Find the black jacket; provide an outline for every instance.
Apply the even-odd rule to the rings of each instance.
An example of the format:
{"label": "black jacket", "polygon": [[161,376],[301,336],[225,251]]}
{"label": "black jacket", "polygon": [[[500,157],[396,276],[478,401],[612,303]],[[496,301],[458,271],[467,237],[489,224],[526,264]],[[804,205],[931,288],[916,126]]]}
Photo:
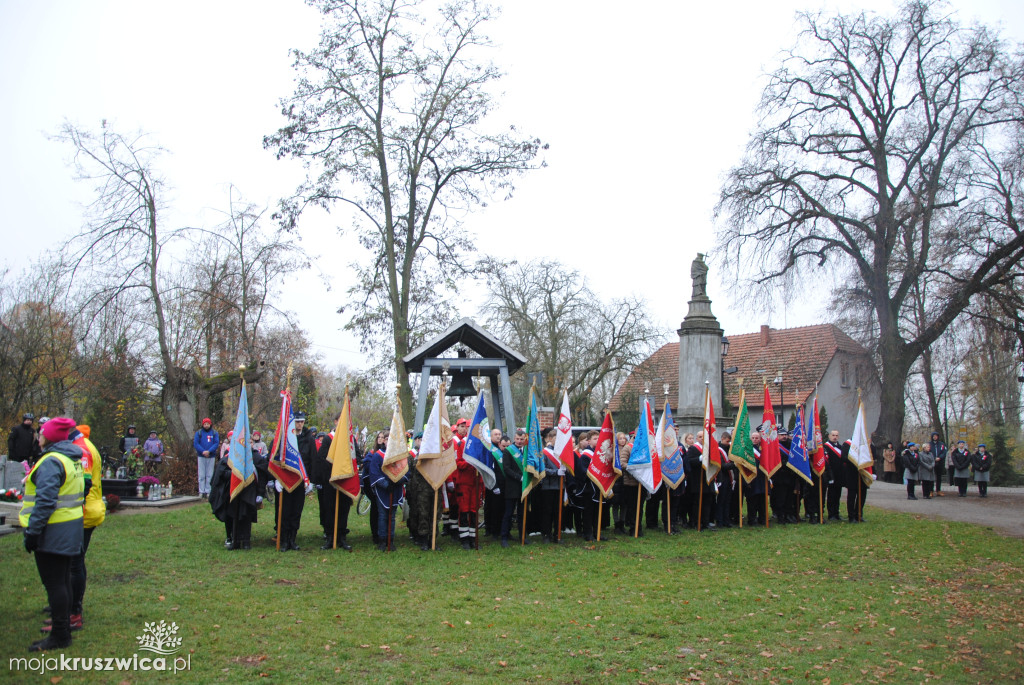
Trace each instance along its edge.
{"label": "black jacket", "polygon": [[311,477],[313,472],[314,463],[316,459],[316,445],[315,440],[316,436],[309,428],[304,426],[302,430],[297,436],[297,445],[306,471],[307,477]]}
{"label": "black jacket", "polygon": [[976,452],[971,455],[971,467],[973,472],[986,472],[990,470],[992,462],[992,458],[990,453],[984,453]]}
{"label": "black jacket", "polygon": [[37,431],[31,426],[22,423],[12,428],[7,440],[9,461],[34,461],[42,455],[37,440]]}

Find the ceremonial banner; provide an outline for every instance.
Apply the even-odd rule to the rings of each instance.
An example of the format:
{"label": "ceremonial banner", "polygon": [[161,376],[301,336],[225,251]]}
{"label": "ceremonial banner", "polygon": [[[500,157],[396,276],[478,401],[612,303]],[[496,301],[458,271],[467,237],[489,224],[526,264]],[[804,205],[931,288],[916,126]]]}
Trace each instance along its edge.
{"label": "ceremonial banner", "polygon": [[468,434],[463,456],[465,460],[476,468],[482,479],[487,490],[493,489],[496,483],[495,470],[495,460],[492,450],[485,400],[485,394],[482,390],[478,397],[478,405]]}
{"label": "ceremonial banner", "polygon": [[763,420],[758,429],[762,436],[760,468],[769,479],[781,466],[781,457],[779,446],[776,418],[772,406],[768,386],[765,384],[764,395],[764,407]]}
{"label": "ceremonial banner", "polygon": [[809,433],[813,439],[813,449],[809,448],[808,453],[811,464],[812,471],[820,477],[825,470],[826,466],[826,458],[820,422],[817,393],[816,392],[813,408],[813,416],[808,416],[808,425],[812,427]]}
{"label": "ceremonial banner", "polygon": [[269,463],[269,470],[282,485],[282,489],[290,493],[298,487],[303,486],[309,482],[305,467],[298,449],[290,392],[286,390],[281,392],[282,398],[282,405],[277,427],[275,431],[274,446]]}
{"label": "ceremonial banner", "polygon": [[716,428],[714,410],[710,390],[706,389],[706,396],[704,426],[704,439],[701,459],[705,472],[707,482],[711,483],[717,475],[721,468],[721,454],[717,440],[715,436]]}
{"label": "ceremonial banner", "polygon": [[330,479],[331,485],[354,501],[358,499],[360,492],[360,480],[357,473],[354,444],[354,431],[351,424],[351,409],[347,388],[344,397],[342,410],[335,429],[326,459],[332,465]]}
{"label": "ceremonial banner", "polygon": [[522,486],[522,497],[524,501],[530,491],[535,486],[545,477],[545,461],[542,452],[543,447],[540,437],[540,431],[536,398],[534,390],[531,386],[530,397],[530,407],[526,427],[528,440],[524,457],[524,464]]}
{"label": "ceremonial banner", "polygon": [[627,471],[651,493],[655,493],[662,483],[660,461],[657,456],[657,450],[653,420],[649,401],[645,400],[630,456],[625,466]]}
{"label": "ceremonial banner", "polygon": [[230,496],[229,501],[233,501],[242,490],[256,480],[256,473],[252,458],[247,400],[247,390],[243,379],[236,418],[228,454],[228,463],[231,468],[230,489]]}
{"label": "ceremonial banner", "polygon": [[452,432],[447,411],[445,395],[446,389],[443,382],[439,388],[435,403],[425,427],[421,448],[416,461],[416,468],[435,491],[441,486],[456,468],[456,454]]}
{"label": "ceremonial banner", "polygon": [[573,447],[572,425],[568,394],[564,391],[562,406],[556,426],[557,430],[554,451],[556,457],[562,465],[570,474],[574,474],[575,454]]}
{"label": "ceremonial banner", "polygon": [[729,452],[728,457],[737,467],[744,480],[749,484],[756,476],[757,464],[750,435],[750,426],[745,395],[745,389],[741,388],[739,403],[740,409],[733,430],[733,438]]}
{"label": "ceremonial banner", "polygon": [[803,407],[799,407],[797,411],[796,422],[791,442],[790,451],[790,455],[787,466],[795,472],[809,484],[813,484],[804,433]]}
{"label": "ceremonial banner", "polygon": [[610,413],[606,413],[599,434],[597,447],[594,456],[591,460],[587,475],[591,481],[597,485],[603,496],[607,498],[612,491],[613,485],[621,473],[620,455],[615,433],[613,420]]}
{"label": "ceremonial banner", "polygon": [[872,475],[873,461],[867,432],[862,399],[858,398],[857,416],[852,436],[850,440],[850,449],[847,457],[857,468],[862,481],[870,487],[874,480]]}
{"label": "ceremonial banner", "polygon": [[408,462],[409,452],[408,443],[406,442],[404,420],[402,416],[400,399],[398,400],[394,410],[387,445],[382,465],[383,473],[394,483],[400,481],[408,471]]}
{"label": "ceremonial banner", "polygon": [[680,447],[669,402],[666,401],[664,410],[656,432],[655,441],[658,448],[662,478],[666,485],[674,490],[684,482],[685,470]]}

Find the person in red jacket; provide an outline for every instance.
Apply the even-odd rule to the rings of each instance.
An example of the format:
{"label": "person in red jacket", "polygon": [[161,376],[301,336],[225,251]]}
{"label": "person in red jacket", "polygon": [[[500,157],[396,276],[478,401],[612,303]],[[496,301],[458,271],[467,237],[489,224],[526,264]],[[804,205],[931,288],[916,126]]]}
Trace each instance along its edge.
{"label": "person in red jacket", "polygon": [[[442,531],[453,538],[461,538],[460,521],[460,513],[461,509],[458,498],[455,492],[457,471],[452,473],[446,481],[445,486],[447,493],[448,504],[447,515],[442,514]],[[456,421],[453,431],[452,437],[458,463],[462,458],[467,439],[470,422],[465,418],[461,418]]]}
{"label": "person in red jacket", "polygon": [[456,461],[457,467],[452,477],[454,484],[454,496],[458,514],[458,524],[459,538],[463,549],[472,549],[477,545],[478,523],[478,514],[484,495],[484,488],[482,479],[475,467],[463,458],[466,440],[459,430],[467,428],[457,423],[456,435],[463,439],[456,441]]}

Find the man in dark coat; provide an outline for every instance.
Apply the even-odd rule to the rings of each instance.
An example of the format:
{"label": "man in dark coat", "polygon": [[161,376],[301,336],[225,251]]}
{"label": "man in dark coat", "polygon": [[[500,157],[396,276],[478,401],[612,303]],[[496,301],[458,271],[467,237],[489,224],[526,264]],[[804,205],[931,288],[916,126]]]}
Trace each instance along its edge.
{"label": "man in dark coat", "polygon": [[833,429],[829,434],[828,440],[824,445],[829,474],[832,478],[827,481],[826,498],[827,513],[829,522],[841,522],[839,513],[842,490],[845,484],[845,478],[846,470],[844,464],[845,458],[843,454],[843,448],[839,441],[839,431]]}
{"label": "man in dark coat", "polygon": [[[281,530],[277,531],[281,538],[280,551],[299,550],[296,539],[300,524],[305,501],[305,496],[311,493],[313,489],[312,483],[299,484],[291,493],[277,492],[280,503]],[[307,477],[311,472],[315,458],[315,436],[311,430],[305,427],[305,414],[297,411],[294,415],[294,421],[297,446]]]}
{"label": "man in dark coat", "polygon": [[33,426],[35,418],[33,413],[25,413],[22,418],[22,422],[11,429],[7,440],[8,450],[8,457],[10,461],[25,462],[33,462],[41,455],[37,432]]}
{"label": "man in dark coat", "polygon": [[[331,484],[330,478],[333,466],[327,459],[328,454],[335,438],[334,431],[324,436],[314,457],[311,481],[316,488],[319,506],[320,521],[323,531],[323,539],[322,550],[334,549],[335,528],[337,524],[337,546],[347,551],[351,551],[352,547],[347,541],[348,521],[352,500],[348,495],[341,493]],[[335,417],[335,423],[341,415]]]}
{"label": "man in dark coat", "polygon": [[[502,463],[502,468],[505,478],[504,486],[505,506],[501,531],[501,547],[509,547],[512,520],[518,512],[518,522],[521,538],[523,527],[525,523],[525,513],[522,498],[522,478],[523,472],[519,462],[522,457],[523,449],[527,443],[527,435],[525,431],[517,428],[514,442],[503,450]],[[526,545],[531,541],[526,540]]]}
{"label": "man in dark coat", "polygon": [[698,527],[702,530],[707,530],[709,527],[711,511],[714,507],[714,503],[711,498],[712,489],[708,483],[702,465],[702,454],[704,435],[704,431],[699,431],[696,437],[696,441],[688,448],[684,457],[684,464],[686,475],[686,487],[691,507],[689,528]]}
{"label": "man in dark coat", "polygon": [[[932,432],[930,442],[930,448],[935,458],[935,494],[942,497],[941,490],[942,482],[945,475],[948,452],[947,446],[941,439],[939,432]],[[951,479],[950,485],[953,484]]]}

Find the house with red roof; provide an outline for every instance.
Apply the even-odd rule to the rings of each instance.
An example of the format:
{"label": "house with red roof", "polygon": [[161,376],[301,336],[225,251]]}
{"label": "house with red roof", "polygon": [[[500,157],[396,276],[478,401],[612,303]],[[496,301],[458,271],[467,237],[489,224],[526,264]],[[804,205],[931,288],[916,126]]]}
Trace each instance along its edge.
{"label": "house with red roof", "polygon": [[[722,420],[727,411],[716,407],[719,430],[731,430],[740,398],[740,386],[746,389],[746,399],[751,425],[756,426],[762,421],[765,382],[768,388],[774,411],[780,424],[787,427],[798,405],[813,401],[816,389],[820,406],[826,410],[829,429],[839,430],[841,441],[851,436],[856,418],[858,388],[864,401],[866,422],[870,433],[877,424],[880,411],[880,385],[878,373],[870,352],[832,323],[776,330],[763,324],[758,332],[726,335],[729,344],[723,344],[723,357],[724,387],[729,419]],[[685,360],[679,360],[679,342],[672,342],[665,345],[636,367],[609,402],[609,409],[615,414],[632,407],[646,395],[661,415],[667,398],[677,398],[680,373],[686,374]]]}

